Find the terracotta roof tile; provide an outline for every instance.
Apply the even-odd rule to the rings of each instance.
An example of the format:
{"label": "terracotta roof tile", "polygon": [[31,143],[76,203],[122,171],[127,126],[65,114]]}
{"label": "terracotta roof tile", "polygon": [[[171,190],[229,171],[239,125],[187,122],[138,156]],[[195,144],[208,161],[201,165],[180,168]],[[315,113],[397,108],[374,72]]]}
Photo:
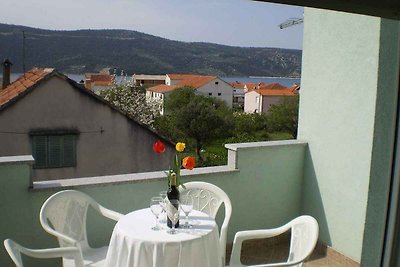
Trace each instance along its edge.
{"label": "terracotta roof tile", "polygon": [[285,89],[288,88],[284,86],[279,83],[272,83],[270,84],[261,84],[258,89]]}
{"label": "terracotta roof tile", "polygon": [[217,78],[216,76],[193,75],[189,74],[166,74],[173,80],[180,80],[178,83],[172,86],[166,85],[159,85],[146,89],[148,90],[162,93],[171,91],[177,88],[186,86],[190,86],[196,89],[200,87]]}
{"label": "terracotta roof tile", "polygon": [[[248,91],[252,91],[256,89],[257,89],[258,84],[256,83],[245,83],[246,87]],[[265,83],[261,83],[260,85],[263,84]]]}
{"label": "terracotta roof tile", "polygon": [[196,89],[200,87],[217,78],[216,76],[206,76],[194,75],[190,75],[175,85],[179,87],[186,86],[190,86]]}
{"label": "terracotta roof tile", "polygon": [[49,74],[53,72],[54,69],[49,69],[33,68],[23,75],[18,78],[18,79],[2,90],[0,90],[0,106],[8,102],[16,97],[45,77]]}
{"label": "terracotta roof tile", "polygon": [[112,81],[114,77],[115,76],[107,74],[91,73],[87,73],[86,75],[85,73],[85,78],[91,80],[91,82],[104,81]]}
{"label": "terracotta roof tile", "polygon": [[153,87],[147,88],[147,90],[160,93],[165,93],[173,90],[178,87],[176,86],[168,86],[170,85],[160,84],[162,85],[158,85]]}
{"label": "terracotta roof tile", "polygon": [[259,89],[253,90],[256,92],[264,96],[294,96],[298,94],[290,88],[285,88],[283,89]]}

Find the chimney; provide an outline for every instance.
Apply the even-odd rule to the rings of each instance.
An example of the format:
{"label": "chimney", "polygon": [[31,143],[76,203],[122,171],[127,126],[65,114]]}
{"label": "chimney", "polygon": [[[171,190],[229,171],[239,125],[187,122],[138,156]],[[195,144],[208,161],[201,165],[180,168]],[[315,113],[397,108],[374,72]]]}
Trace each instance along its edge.
{"label": "chimney", "polygon": [[2,89],[6,88],[10,83],[10,79],[11,69],[12,64],[10,60],[9,59],[5,59],[2,64],[3,68],[3,76]]}

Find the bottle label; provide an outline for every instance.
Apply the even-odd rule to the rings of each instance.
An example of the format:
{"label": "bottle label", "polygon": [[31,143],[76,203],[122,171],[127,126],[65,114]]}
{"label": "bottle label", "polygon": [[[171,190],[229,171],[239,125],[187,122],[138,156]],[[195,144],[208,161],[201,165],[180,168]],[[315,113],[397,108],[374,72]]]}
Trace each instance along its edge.
{"label": "bottle label", "polygon": [[179,207],[177,205],[173,205],[169,200],[167,197],[166,202],[166,210],[168,219],[174,224],[176,224],[178,222],[179,218]]}

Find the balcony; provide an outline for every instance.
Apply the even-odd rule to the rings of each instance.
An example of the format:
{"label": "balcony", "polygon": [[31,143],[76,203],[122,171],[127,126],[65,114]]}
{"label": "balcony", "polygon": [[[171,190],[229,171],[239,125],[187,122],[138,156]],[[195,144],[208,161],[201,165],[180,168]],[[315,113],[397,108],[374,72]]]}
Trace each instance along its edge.
{"label": "balcony", "polygon": [[[218,185],[231,197],[233,212],[229,228],[228,243],[232,242],[234,235],[238,230],[277,227],[302,213],[303,189],[303,177],[305,157],[308,147],[305,141],[282,141],[236,144],[226,144],[229,156],[228,164],[224,166],[201,168],[183,172],[184,181],[202,180]],[[31,156],[0,158],[0,177],[2,184],[0,191],[2,197],[1,212],[8,215],[2,220],[0,239],[12,238],[27,246],[34,247],[58,247],[57,241],[42,229],[39,222],[39,210],[46,198],[58,191],[72,188],[87,193],[103,205],[117,211],[124,213],[147,207],[149,198],[166,188],[166,178],[164,172],[157,172],[46,181],[33,183],[33,187],[28,189],[31,182],[31,170],[33,159]],[[268,243],[247,244],[244,248],[247,263],[255,263],[261,260],[279,260],[287,254],[288,235]],[[94,246],[105,244],[109,240],[113,225],[112,223],[99,218],[97,214],[88,212],[88,223],[95,228],[89,228],[88,236]],[[322,242],[308,266],[313,266],[327,260],[326,253],[321,253]],[[2,266],[10,265],[10,261],[3,248],[0,260]],[[45,266],[53,261],[36,262],[32,259],[34,266]],[[342,255],[340,260],[350,260]],[[321,230],[324,230],[324,224],[320,222]],[[217,221],[221,222],[221,217],[217,215]]]}
{"label": "balcony", "polygon": [[[298,140],[227,145],[229,160],[226,166],[198,168],[191,172],[183,172],[185,181],[200,180],[215,184],[223,189],[232,199],[233,212],[229,228],[228,244],[239,230],[267,228],[278,226],[301,214],[310,214],[318,220],[320,228],[319,239],[321,244],[307,266],[317,265],[348,266],[359,263],[365,266],[381,266],[396,246],[391,243],[395,234],[391,212],[396,209],[396,195],[391,199],[399,164],[396,142],[399,56],[399,22],[382,18],[305,8],[304,42]],[[39,210],[43,202],[56,191],[73,188],[87,193],[103,205],[123,213],[147,207],[149,197],[166,188],[166,180],[163,172],[158,172],[82,178],[47,182],[35,182],[30,189],[32,156],[0,158],[0,210],[2,214],[0,239],[12,238],[27,246],[36,248],[57,246],[57,242],[42,229],[39,223]],[[90,212],[87,219],[94,223],[88,234],[93,246],[104,244],[109,240],[113,225]],[[264,251],[271,247],[277,250],[286,243],[284,236],[274,244],[266,244],[260,257],[252,244],[248,244],[246,258],[253,263],[260,258],[281,257],[277,252],[275,256]],[[0,266],[10,266],[10,260],[2,247],[0,257]],[[32,260],[32,266],[51,266],[46,262]],[[347,256],[342,263],[335,263],[335,257]]]}

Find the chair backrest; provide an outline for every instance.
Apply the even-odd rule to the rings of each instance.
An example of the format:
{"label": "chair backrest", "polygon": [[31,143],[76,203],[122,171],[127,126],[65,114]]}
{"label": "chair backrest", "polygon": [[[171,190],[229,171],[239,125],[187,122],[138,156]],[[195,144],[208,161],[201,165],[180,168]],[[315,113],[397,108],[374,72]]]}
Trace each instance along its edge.
{"label": "chair backrest", "polygon": [[[89,206],[98,207],[98,203],[87,195],[81,192],[73,190],[64,190],[66,191],[61,191],[49,197],[41,207],[40,216],[40,221],[43,228],[49,233],[57,236],[61,248],[62,247],[67,247],[73,245],[80,246],[80,248],[84,250],[90,247],[87,240],[86,225],[87,210]],[[71,244],[57,234],[59,233],[76,241],[76,244]]]}
{"label": "chair backrest", "polygon": [[[306,260],[310,256],[313,251],[315,247],[317,242],[319,229],[317,221],[313,217],[306,215],[296,218],[288,223],[291,227],[291,239],[289,255],[288,261],[293,261],[297,262]],[[294,266],[302,266],[302,263]]]}
{"label": "chair backrest", "polygon": [[225,215],[223,223],[221,227],[220,234],[220,246],[222,257],[223,264],[225,264],[226,245],[227,233],[228,226],[230,219],[232,211],[232,207],[231,202],[227,194],[220,188],[212,184],[204,182],[189,182],[184,184],[184,188],[181,188],[180,193],[183,194],[187,194],[192,196],[194,201],[193,209],[201,211],[209,215],[210,217],[215,218],[216,215],[223,202],[225,210]]}

